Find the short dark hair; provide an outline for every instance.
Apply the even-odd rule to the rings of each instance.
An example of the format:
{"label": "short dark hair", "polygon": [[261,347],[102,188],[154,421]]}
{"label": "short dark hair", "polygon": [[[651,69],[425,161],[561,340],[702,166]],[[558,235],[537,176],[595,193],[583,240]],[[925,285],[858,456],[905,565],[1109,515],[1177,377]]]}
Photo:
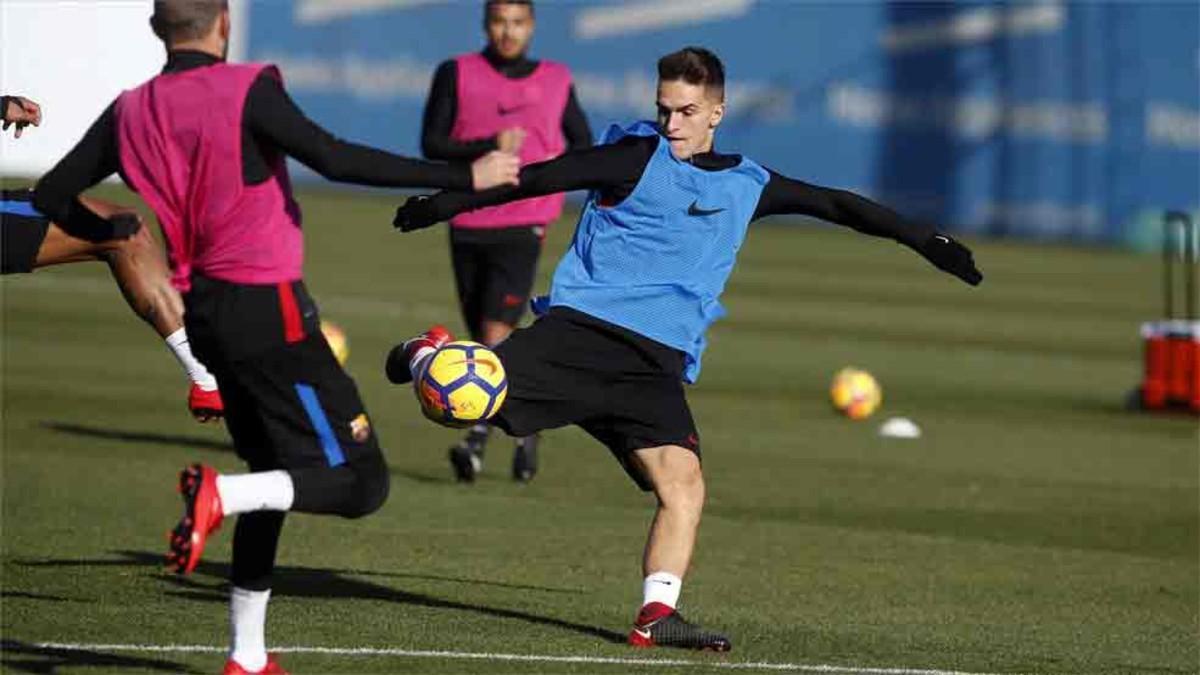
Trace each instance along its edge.
{"label": "short dark hair", "polygon": [[208,31],[219,14],[228,7],[227,0],[155,0],[153,14],[150,21],[155,34],[165,42],[190,40],[202,38]]}
{"label": "short dark hair", "polygon": [[484,5],[484,19],[487,20],[490,14],[490,10],[493,6],[506,5],[510,4],[515,5],[523,5],[528,7],[531,15],[534,15],[534,5],[533,0],[485,0]]}
{"label": "short dark hair", "polygon": [[725,72],[723,64],[713,52],[701,47],[690,46],[661,57],[657,65],[659,80],[664,81],[682,80],[692,85],[701,85],[718,96],[719,100],[724,100]]}

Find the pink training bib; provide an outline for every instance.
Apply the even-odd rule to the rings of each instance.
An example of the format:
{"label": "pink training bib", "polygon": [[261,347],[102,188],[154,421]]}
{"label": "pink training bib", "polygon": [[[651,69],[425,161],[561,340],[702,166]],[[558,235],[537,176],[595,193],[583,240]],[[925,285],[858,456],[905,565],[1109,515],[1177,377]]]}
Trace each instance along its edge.
{"label": "pink training bib", "polygon": [[259,185],[244,185],[241,146],[243,108],[249,88],[263,70],[280,79],[278,69],[270,65],[221,63],[176,73],[161,74],[134,89],[121,93],[116,104],[121,177],[144,199],[157,216],[166,239],[172,267],[172,283],[183,292],[189,290],[192,271],[233,283],[268,284],[298,280],[302,277],[303,249],[300,209],[294,200],[283,155],[273,158],[273,175]]}
{"label": "pink training bib", "polygon": [[[520,151],[521,165],[552,159],[561,154],[566,146],[562,130],[562,115],[569,97],[571,81],[569,69],[565,65],[542,60],[528,77],[511,79],[496,71],[481,54],[473,53],[457,57],[457,116],[450,136],[457,140],[473,140],[492,137],[505,128],[522,127],[527,133]],[[565,196],[557,194],[526,199],[464,213],[450,220],[453,226],[467,228],[499,228],[516,225],[545,224],[557,218],[561,212]]]}

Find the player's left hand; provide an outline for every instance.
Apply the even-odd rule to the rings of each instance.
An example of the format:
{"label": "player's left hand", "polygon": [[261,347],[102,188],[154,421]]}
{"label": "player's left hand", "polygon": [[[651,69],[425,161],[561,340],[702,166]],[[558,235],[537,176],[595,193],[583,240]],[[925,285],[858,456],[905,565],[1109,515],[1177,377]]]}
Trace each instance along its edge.
{"label": "player's left hand", "polygon": [[429,227],[437,223],[439,219],[436,215],[432,198],[428,195],[418,195],[408,199],[404,205],[398,207],[393,223],[394,227],[403,232],[408,232]]}
{"label": "player's left hand", "polygon": [[3,120],[2,129],[6,131],[15,123],[16,127],[14,134],[14,138],[20,138],[25,127],[29,125],[39,126],[42,119],[40,105],[22,96],[4,96],[2,109],[0,110]]}
{"label": "player's left hand", "polygon": [[947,235],[935,232],[918,250],[924,257],[941,270],[954,275],[972,286],[977,286],[983,281],[983,275],[976,267],[971,250]]}

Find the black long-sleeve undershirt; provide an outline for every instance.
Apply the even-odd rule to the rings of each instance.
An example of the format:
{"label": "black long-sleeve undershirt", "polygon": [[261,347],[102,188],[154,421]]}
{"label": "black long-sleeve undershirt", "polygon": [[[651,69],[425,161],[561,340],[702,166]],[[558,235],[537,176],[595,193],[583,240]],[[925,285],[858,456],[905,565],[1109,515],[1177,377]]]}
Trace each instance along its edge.
{"label": "black long-sleeve undershirt", "polygon": [[[274,160],[281,154],[292,156],[328,180],[384,187],[439,187],[470,190],[472,180],[469,165],[449,164],[412,159],[339,139],[306,117],[286,92],[278,79],[265,72],[255,80],[247,94],[242,123],[242,176],[247,185],[259,184],[270,177]],[[34,193],[34,207],[55,221],[92,231],[106,223],[78,201],[78,194],[119,170],[120,162],[117,146],[117,124],[115,103],[109,105],[88,130],[81,141],[48,173],[39,181]],[[169,54],[164,74],[217,64],[220,60],[209,54],[191,51],[176,51]]]}
{"label": "black long-sleeve undershirt", "polygon": [[[431,199],[431,206],[438,220],[444,220],[464,211],[522,198],[582,189],[599,191],[599,202],[609,206],[618,204],[634,190],[660,141],[658,136],[630,136],[616,143],[568,153],[549,161],[527,165],[521,169],[520,186],[507,186],[476,193],[442,192]],[[768,169],[770,178],[760,196],[752,219],[774,215],[791,214],[811,216],[854,229],[865,234],[890,238],[915,248],[927,241],[936,231],[931,225],[905,219],[894,211],[852,192],[813,185],[787,177]],[[741,160],[740,156],[710,152],[693,156],[691,164],[705,170],[721,170],[736,166]]]}
{"label": "black long-sleeve undershirt", "polygon": [[[423,154],[429,159],[448,160],[473,160],[497,148],[496,136],[467,140],[456,140],[450,136],[458,111],[457,92],[458,70],[456,60],[448,60],[439,65],[434,76],[424,111],[421,138]],[[561,125],[568,151],[589,148],[592,144],[592,133],[586,117],[577,99],[573,84],[563,111]],[[522,57],[514,60],[503,59],[486,49],[482,54],[498,72],[511,79],[519,79],[529,76],[536,68],[539,62]]]}

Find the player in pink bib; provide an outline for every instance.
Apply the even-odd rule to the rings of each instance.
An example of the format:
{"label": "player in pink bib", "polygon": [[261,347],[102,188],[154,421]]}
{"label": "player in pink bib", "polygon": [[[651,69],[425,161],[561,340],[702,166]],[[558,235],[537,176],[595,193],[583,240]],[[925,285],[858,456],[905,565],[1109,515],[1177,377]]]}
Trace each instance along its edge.
{"label": "player in pink bib", "polygon": [[[489,44],[480,52],[460,55],[441,64],[435,74],[425,110],[421,143],[426,156],[432,159],[470,160],[497,149],[519,154],[522,165],[553,159],[567,150],[586,149],[592,145],[591,131],[576,98],[567,66],[549,60],[529,60],[527,53],[535,24],[533,4],[530,0],[487,0],[484,4],[484,30]],[[462,213],[451,220],[450,237],[451,255],[462,314],[472,339],[493,347],[509,335],[523,314],[532,288],[545,227],[560,215],[564,199],[562,193],[537,197]],[[489,426],[479,424],[449,451],[451,464],[459,481],[472,482],[481,468]],[[512,477],[520,481],[529,481],[537,470],[537,435],[518,439],[513,457]]]}
{"label": "player in pink bib", "polygon": [[226,424],[239,456],[248,463],[251,473],[222,475],[199,463],[185,468],[179,479],[186,512],[171,535],[168,563],[182,574],[194,570],[209,536],[226,516],[236,514],[231,575],[232,648],[224,674],[285,672],[265,650],[265,618],[280,532],[287,511],[363,517],[383,505],[389,490],[388,469],[353,380],[340,368],[320,330],[317,308],[302,282],[303,244],[300,210],[293,197],[285,160],[289,154],[329,179],[369,185],[482,188],[515,181],[518,161],[515,156],[491,152],[470,165],[430,163],[339,140],[304,116],[287,95],[276,67],[225,63],[230,20],[225,0],[156,0],[151,25],[169,50],[163,73],[122,95],[101,115],[82,140],[39,184],[34,199],[49,215],[68,214],[81,191],[116,171],[154,210],[167,240],[175,285],[184,292],[185,326],[197,354],[214,373],[225,401]]}

